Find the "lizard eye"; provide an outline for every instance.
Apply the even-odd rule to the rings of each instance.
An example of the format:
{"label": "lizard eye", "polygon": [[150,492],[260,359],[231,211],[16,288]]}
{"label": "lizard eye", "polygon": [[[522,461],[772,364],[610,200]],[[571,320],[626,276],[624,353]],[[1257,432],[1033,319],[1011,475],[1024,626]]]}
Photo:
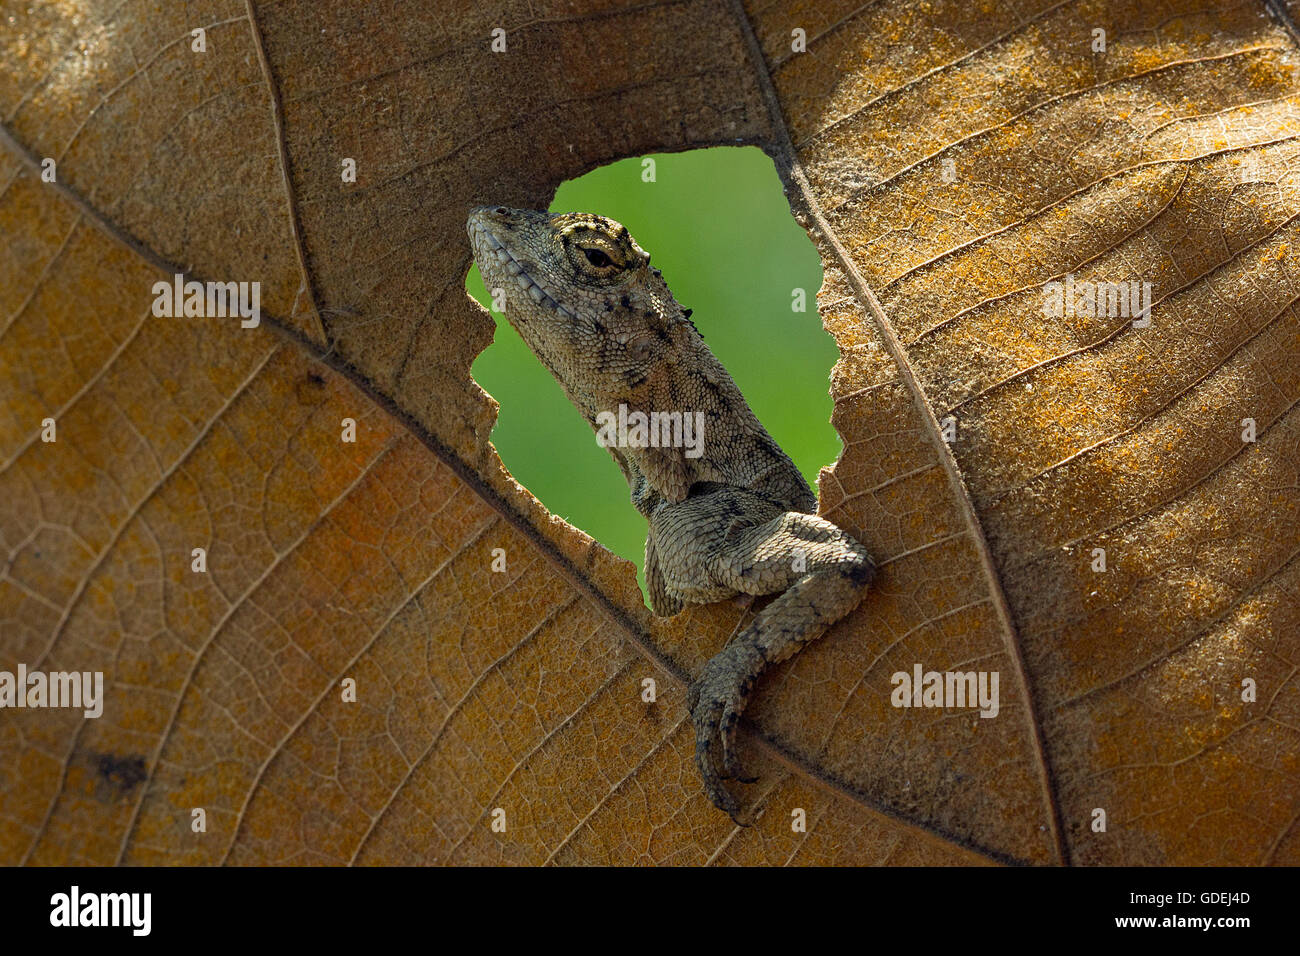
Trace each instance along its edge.
{"label": "lizard eye", "polygon": [[583,252],[588,262],[593,266],[599,268],[604,268],[613,265],[612,259],[606,254],[599,249],[591,248],[583,248]]}

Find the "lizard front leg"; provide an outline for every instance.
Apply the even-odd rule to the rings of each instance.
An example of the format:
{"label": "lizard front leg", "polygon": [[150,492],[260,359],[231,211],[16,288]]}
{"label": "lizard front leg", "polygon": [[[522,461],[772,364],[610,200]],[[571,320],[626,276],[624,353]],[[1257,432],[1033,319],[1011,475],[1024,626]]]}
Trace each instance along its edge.
{"label": "lizard front leg", "polygon": [[863,546],[835,525],[814,515],[780,510],[765,498],[739,489],[724,488],[672,505],[665,505],[651,518],[651,529],[667,594],[688,602],[713,601],[737,593],[760,595],[782,592],[731,643],[708,662],[690,688],[688,701],[696,734],[696,759],[709,800],[737,820],[738,804],[722,782],[724,778],[746,779],[738,764],[734,742],[736,727],[756,680],[771,666],[794,655],[857,605],[875,569]]}

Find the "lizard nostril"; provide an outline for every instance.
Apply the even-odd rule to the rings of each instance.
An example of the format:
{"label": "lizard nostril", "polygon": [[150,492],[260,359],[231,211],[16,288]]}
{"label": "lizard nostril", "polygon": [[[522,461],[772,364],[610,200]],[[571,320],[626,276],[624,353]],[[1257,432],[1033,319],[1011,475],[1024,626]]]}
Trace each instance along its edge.
{"label": "lizard nostril", "polygon": [[507,215],[508,211],[507,207],[501,206],[497,206],[494,211],[498,215]]}

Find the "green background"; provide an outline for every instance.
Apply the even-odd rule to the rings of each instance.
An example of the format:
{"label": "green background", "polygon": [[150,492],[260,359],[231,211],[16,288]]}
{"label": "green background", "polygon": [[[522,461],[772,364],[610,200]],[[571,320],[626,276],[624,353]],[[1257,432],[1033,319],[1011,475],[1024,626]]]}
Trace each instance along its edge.
{"label": "green background", "polygon": [[[643,182],[642,156],[618,161],[560,186],[550,210],[594,212],[621,221],[662,272],[680,305],[695,310],[692,319],[715,355],[729,371],[764,426],[816,489],[817,470],[837,459],[841,444],[830,424],[829,370],[837,357],[836,346],[821,326],[814,299],[823,279],[820,260],[809,237],[793,219],[772,161],[756,147],[724,147],[655,156],[655,182]],[[499,419],[490,437],[509,471],[553,512],[593,536],[611,551],[636,563],[643,588],[645,521],[630,504],[628,487],[614,461],[504,317],[493,312],[497,327],[493,343],[476,360],[471,371],[476,381],[501,404]],[[492,304],[475,265],[467,276],[466,290],[490,312]],[[793,289],[804,289],[806,312],[792,312]]]}

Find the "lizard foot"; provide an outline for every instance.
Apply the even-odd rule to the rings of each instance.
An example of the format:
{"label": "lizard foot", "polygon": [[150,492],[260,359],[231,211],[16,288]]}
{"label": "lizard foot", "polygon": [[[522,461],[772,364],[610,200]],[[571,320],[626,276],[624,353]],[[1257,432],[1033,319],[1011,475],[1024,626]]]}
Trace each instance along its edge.
{"label": "lizard foot", "polygon": [[756,675],[761,671],[763,662],[760,652],[742,645],[731,645],[709,660],[689,690],[688,703],[696,733],[696,759],[707,796],[714,805],[725,812],[739,825],[747,825],[740,817],[738,804],[724,784],[723,779],[733,779],[746,783],[754,783],[759,778],[745,774],[740,764],[735,742],[737,724],[747,702]]}

